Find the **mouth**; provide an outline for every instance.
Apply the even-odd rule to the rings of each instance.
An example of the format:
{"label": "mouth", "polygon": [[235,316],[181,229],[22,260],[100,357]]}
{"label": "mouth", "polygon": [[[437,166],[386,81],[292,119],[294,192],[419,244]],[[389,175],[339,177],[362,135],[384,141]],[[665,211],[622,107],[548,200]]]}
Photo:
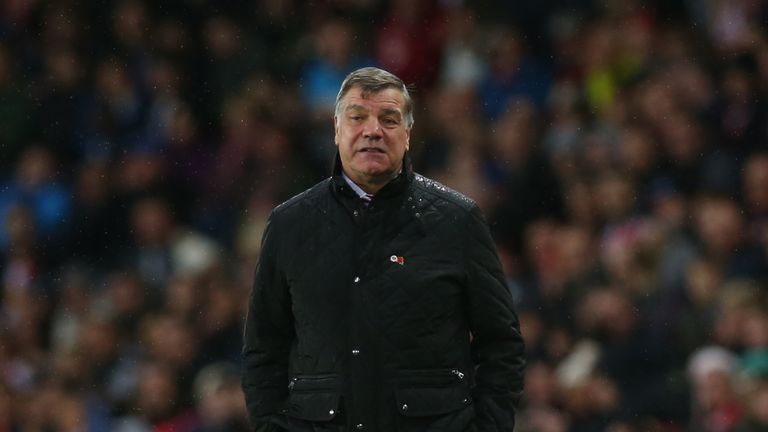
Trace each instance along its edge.
{"label": "mouth", "polygon": [[380,148],[372,147],[368,147],[358,150],[359,153],[375,153],[384,154],[385,150]]}

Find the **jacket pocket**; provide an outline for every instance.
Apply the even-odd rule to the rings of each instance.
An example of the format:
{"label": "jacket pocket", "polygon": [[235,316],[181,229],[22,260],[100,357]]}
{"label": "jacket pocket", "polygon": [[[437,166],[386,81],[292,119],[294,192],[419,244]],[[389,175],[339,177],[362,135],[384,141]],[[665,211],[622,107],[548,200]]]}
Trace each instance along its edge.
{"label": "jacket pocket", "polygon": [[289,397],[288,416],[298,419],[315,422],[324,422],[333,420],[338,415],[340,396],[340,385],[338,375],[332,374],[324,374],[322,375],[298,375],[291,379],[289,386]]}
{"label": "jacket pocket", "polygon": [[436,370],[421,370],[405,371],[401,373],[395,388],[395,400],[398,412],[405,417],[424,417],[442,415],[468,407],[472,402],[470,389],[464,374],[455,369],[438,369]]}

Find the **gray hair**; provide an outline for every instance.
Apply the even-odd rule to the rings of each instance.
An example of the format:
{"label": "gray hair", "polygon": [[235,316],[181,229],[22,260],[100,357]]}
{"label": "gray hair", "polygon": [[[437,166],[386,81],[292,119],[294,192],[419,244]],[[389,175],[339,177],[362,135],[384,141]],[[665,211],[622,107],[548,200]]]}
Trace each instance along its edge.
{"label": "gray hair", "polygon": [[404,100],[404,117],[406,129],[410,129],[413,125],[414,121],[413,114],[413,102],[406,86],[401,79],[389,72],[375,67],[365,67],[356,70],[347,75],[342,84],[335,102],[335,116],[337,120],[340,117],[342,108],[340,103],[352,87],[359,86],[364,94],[377,93],[388,88],[394,88],[398,90],[402,93]]}

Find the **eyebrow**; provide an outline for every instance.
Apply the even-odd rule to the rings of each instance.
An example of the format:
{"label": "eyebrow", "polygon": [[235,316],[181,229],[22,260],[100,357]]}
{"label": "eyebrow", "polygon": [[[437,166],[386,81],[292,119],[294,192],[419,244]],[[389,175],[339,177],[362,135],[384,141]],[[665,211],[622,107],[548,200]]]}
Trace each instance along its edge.
{"label": "eyebrow", "polygon": [[393,114],[399,116],[399,117],[402,116],[400,110],[391,108],[384,108],[380,111],[382,111],[382,114],[387,115]]}
{"label": "eyebrow", "polygon": [[361,105],[353,104],[351,105],[346,106],[345,111],[350,111],[355,110],[362,111],[366,111],[366,108]]}
{"label": "eyebrow", "polygon": [[[396,115],[401,117],[402,115],[401,111],[397,109],[391,108],[382,108],[381,113],[384,115]],[[367,112],[367,108],[361,105],[355,104],[351,104],[353,105],[348,105],[345,109],[345,111],[363,111]]]}

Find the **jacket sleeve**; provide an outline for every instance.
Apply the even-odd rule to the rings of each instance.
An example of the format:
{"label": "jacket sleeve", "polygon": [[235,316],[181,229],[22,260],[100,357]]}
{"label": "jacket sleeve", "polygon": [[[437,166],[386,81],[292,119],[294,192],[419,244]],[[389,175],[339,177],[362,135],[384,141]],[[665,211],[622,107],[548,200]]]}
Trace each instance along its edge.
{"label": "jacket sleeve", "polygon": [[283,430],[279,425],[285,425],[285,418],[281,411],[286,406],[288,394],[288,362],[291,344],[295,337],[289,295],[288,285],[279,265],[279,231],[275,225],[275,216],[273,211],[268,221],[263,236],[260,256],[256,268],[254,281],[250,296],[244,332],[242,384],[249,416],[256,431],[276,431]]}
{"label": "jacket sleeve", "polygon": [[475,388],[473,392],[477,416],[476,425],[480,432],[501,431],[510,432],[514,429],[516,408],[522,392],[525,363],[524,343],[520,331],[518,319],[513,307],[511,294],[506,284],[497,253],[486,222],[479,208],[475,205],[470,213],[465,248],[466,258],[468,314],[472,336],[472,353],[476,366]]}

